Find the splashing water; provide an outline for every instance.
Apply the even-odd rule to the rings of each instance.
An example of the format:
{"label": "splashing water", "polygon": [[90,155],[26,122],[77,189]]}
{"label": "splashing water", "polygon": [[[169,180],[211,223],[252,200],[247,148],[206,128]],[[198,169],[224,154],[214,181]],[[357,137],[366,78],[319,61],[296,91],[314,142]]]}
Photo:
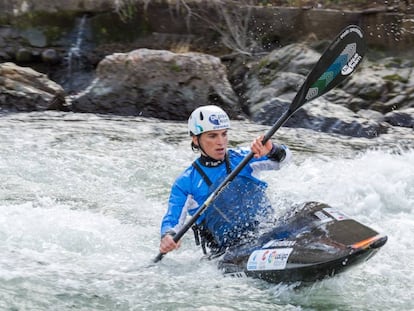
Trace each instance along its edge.
{"label": "splashing water", "polygon": [[[304,287],[282,284],[276,285],[253,279],[224,278],[216,268],[215,263],[201,260],[201,251],[194,244],[191,234],[184,236],[182,249],[167,255],[158,265],[148,265],[158,252],[159,226],[173,180],[196,156],[191,152],[184,124],[136,118],[95,116],[87,114],[55,113],[39,113],[2,115],[0,125],[0,310],[11,310],[290,310],[412,310],[414,306],[410,295],[413,291],[414,258],[414,152],[413,147],[376,149],[360,147],[371,144],[366,140],[349,139],[341,140],[336,136],[292,129],[281,129],[274,137],[292,147],[295,159],[291,165],[278,172],[267,172],[262,176],[269,184],[269,195],[281,215],[294,203],[313,200],[322,201],[339,208],[349,215],[388,236],[389,240],[377,255],[365,263],[341,275]],[[247,145],[250,140],[264,131],[263,126],[235,121],[230,136],[240,144]]]}

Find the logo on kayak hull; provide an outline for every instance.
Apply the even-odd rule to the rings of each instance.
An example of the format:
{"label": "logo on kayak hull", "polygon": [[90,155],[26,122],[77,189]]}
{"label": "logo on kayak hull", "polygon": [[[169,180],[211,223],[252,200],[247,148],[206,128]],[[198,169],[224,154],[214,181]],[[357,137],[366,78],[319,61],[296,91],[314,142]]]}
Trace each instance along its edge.
{"label": "logo on kayak hull", "polygon": [[285,269],[288,259],[290,255],[294,248],[275,248],[273,249],[263,249],[255,250],[249,257],[247,264],[247,271],[273,270],[281,270]]}

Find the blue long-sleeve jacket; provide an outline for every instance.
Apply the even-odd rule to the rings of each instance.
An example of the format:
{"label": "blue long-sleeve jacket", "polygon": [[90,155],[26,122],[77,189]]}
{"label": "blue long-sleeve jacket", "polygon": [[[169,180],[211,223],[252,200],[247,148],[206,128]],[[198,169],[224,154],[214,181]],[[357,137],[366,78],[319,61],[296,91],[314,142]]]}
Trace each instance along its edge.
{"label": "blue long-sleeve jacket", "polygon": [[[171,190],[167,211],[162,220],[161,227],[161,237],[167,233],[177,233],[183,225],[185,221],[187,214],[194,215],[199,207],[203,204],[211,193],[215,188],[209,187],[205,180],[192,164],[175,180]],[[276,170],[291,160],[291,153],[287,146],[281,146],[285,151],[286,155],[284,159],[280,162],[272,160],[265,156],[257,159],[253,158],[241,171],[238,176],[255,184],[262,188],[266,188],[268,184],[258,178],[258,172],[265,170]],[[196,161],[213,184],[213,187],[217,186],[228,174],[225,162],[215,167],[203,167],[198,158]],[[244,158],[251,151],[246,149],[228,149],[228,158],[231,169],[234,169]],[[206,212],[197,221],[198,224],[204,220]],[[220,239],[221,232],[217,232],[217,238]],[[232,219],[227,219],[227,221],[232,221]],[[212,207],[210,205],[207,210]]]}

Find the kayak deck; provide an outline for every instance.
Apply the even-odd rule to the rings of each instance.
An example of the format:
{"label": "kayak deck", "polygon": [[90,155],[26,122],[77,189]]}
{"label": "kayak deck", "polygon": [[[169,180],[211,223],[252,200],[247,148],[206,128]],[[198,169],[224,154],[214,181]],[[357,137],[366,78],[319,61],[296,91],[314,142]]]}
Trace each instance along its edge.
{"label": "kayak deck", "polygon": [[244,275],[265,280],[273,283],[288,282],[311,282],[340,273],[355,265],[363,262],[374,256],[387,241],[387,237],[364,225],[325,204],[316,202],[308,202],[279,221],[273,229],[261,235],[257,238],[236,247],[229,248],[220,259],[218,263],[219,268],[227,275]]}

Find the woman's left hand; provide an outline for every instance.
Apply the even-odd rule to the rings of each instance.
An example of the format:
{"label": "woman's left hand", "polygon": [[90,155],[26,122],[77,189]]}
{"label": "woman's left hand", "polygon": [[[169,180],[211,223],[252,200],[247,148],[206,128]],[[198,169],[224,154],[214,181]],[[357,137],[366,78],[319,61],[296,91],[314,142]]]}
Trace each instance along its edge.
{"label": "woman's left hand", "polygon": [[256,158],[259,158],[268,154],[272,149],[273,145],[270,139],[263,145],[262,143],[264,136],[265,135],[262,135],[253,140],[253,141],[251,144],[251,150],[254,154],[255,159]]}

